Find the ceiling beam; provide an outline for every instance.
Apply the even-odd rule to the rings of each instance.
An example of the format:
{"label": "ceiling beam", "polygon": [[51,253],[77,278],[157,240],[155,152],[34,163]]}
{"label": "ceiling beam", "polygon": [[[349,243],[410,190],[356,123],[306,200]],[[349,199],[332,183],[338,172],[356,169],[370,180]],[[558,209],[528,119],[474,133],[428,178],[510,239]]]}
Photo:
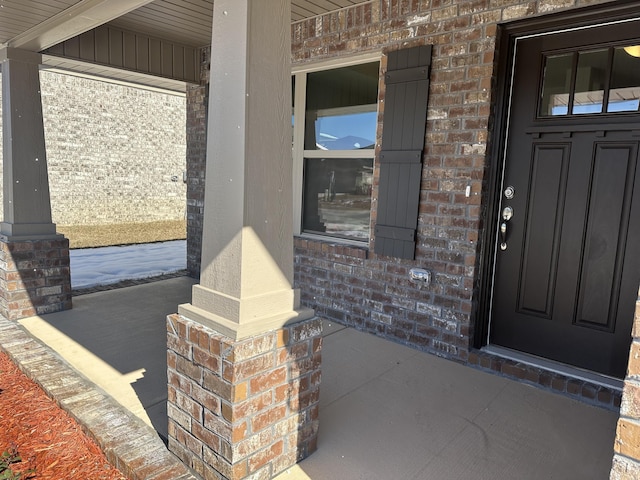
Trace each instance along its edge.
{"label": "ceiling beam", "polygon": [[154,0],[81,0],[81,1],[8,41],[5,46],[38,52],[106,23],[149,3]]}

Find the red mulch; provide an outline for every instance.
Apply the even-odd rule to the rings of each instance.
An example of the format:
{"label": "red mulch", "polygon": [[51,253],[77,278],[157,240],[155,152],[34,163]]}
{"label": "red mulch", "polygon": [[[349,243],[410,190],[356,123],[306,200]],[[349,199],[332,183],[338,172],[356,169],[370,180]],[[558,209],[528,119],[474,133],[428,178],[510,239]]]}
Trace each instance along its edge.
{"label": "red mulch", "polygon": [[59,407],[33,382],[22,373],[18,369],[4,353],[0,352],[0,454],[15,448],[22,458],[22,462],[11,465],[12,472],[36,471],[30,476],[23,476],[37,480],[127,480],[120,472],[109,464],[104,455],[93,441],[84,434],[76,421]]}

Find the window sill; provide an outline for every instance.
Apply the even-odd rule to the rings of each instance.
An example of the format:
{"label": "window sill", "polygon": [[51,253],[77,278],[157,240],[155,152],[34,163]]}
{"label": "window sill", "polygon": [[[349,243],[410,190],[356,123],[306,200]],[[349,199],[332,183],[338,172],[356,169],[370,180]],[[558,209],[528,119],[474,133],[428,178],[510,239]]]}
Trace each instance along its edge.
{"label": "window sill", "polygon": [[367,243],[343,239],[303,233],[299,235],[294,236],[294,247],[311,251],[316,251],[328,253],[337,253],[343,255],[364,259],[368,258],[369,252],[369,247]]}

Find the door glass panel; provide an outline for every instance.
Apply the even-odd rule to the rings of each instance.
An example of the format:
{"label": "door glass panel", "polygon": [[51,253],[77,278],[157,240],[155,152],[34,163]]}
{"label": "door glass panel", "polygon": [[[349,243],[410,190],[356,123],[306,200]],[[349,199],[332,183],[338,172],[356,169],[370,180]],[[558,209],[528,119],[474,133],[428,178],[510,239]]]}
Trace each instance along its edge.
{"label": "door glass panel", "polygon": [[572,114],[588,114],[601,113],[604,96],[607,69],[608,49],[597,50],[584,52],[579,53],[576,76],[576,81]]}
{"label": "door glass panel", "polygon": [[540,115],[545,116],[566,115],[568,112],[568,102],[570,90],[571,77],[574,53],[546,57],[545,65],[541,106]]}
{"label": "door glass panel", "polygon": [[619,112],[638,111],[640,106],[640,45],[635,46],[619,47],[614,49],[614,53],[611,83],[607,112]]}
{"label": "door glass panel", "polygon": [[602,48],[547,56],[545,60],[539,113],[541,117],[629,112],[640,112],[640,42],[635,42],[626,46]]}

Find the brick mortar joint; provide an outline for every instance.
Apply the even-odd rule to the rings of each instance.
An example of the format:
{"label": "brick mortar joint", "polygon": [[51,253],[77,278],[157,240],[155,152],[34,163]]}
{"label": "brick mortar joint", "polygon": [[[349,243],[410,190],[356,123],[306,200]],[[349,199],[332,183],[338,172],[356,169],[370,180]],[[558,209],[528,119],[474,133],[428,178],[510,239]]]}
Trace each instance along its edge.
{"label": "brick mortar joint", "polygon": [[[615,464],[615,460],[617,459],[631,464],[632,468],[636,468],[640,469],[640,460],[636,458],[630,457],[624,454],[614,450],[612,472],[616,471]],[[627,476],[623,478],[628,478]]]}
{"label": "brick mortar joint", "polygon": [[627,423],[631,424],[640,429],[640,418],[634,417],[630,417],[627,415],[620,414],[620,420],[618,423],[619,426],[621,420]]}
{"label": "brick mortar joint", "polygon": [[633,385],[637,387],[640,387],[640,374],[635,375],[627,376],[624,381],[625,384],[629,384]]}
{"label": "brick mortar joint", "polygon": [[[582,398],[586,403],[593,404],[595,399],[595,405],[608,409],[619,410],[613,403],[614,397],[622,395],[622,390],[615,388],[592,383],[588,381],[556,373],[543,368],[501,357],[485,352],[478,350],[470,350],[470,356],[476,356],[476,361],[467,361],[466,364],[470,367],[509,378],[518,378],[519,381],[547,390],[558,391],[569,396],[571,398]],[[589,397],[585,397],[582,393],[578,394],[570,393],[567,387],[571,384],[577,384],[581,386],[581,393],[586,389],[594,391],[594,398]],[[550,383],[549,385],[526,378],[526,372],[531,372],[537,375],[548,377]],[[516,377],[504,371],[505,366],[521,369],[525,371],[525,378]],[[599,394],[608,392],[611,396],[611,401],[603,401],[597,400]],[[553,389],[552,384],[555,380],[561,382],[566,386],[561,390]],[[489,360],[490,364],[487,367],[482,364],[483,359]]]}

